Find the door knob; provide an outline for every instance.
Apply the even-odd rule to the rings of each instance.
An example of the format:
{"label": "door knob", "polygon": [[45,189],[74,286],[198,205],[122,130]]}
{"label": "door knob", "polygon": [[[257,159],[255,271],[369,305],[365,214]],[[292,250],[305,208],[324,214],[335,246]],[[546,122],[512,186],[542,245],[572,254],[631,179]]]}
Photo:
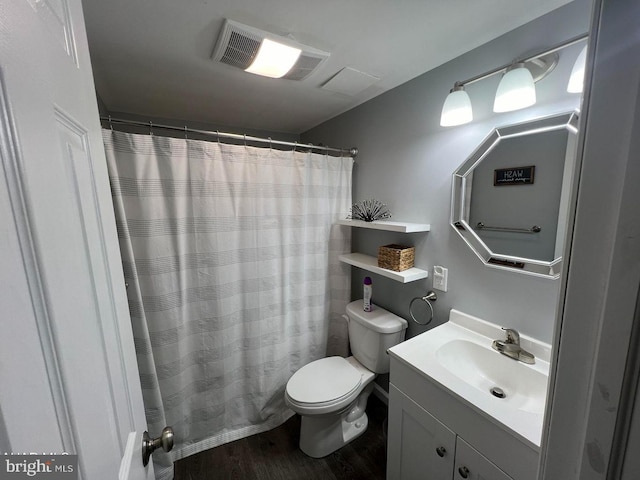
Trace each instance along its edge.
{"label": "door knob", "polygon": [[465,479],[468,478],[468,477],[470,473],[469,469],[465,466],[461,466],[463,467],[459,467],[458,472],[461,477]]}
{"label": "door knob", "polygon": [[157,448],[161,447],[165,452],[169,452],[173,447],[174,440],[173,439],[174,435],[172,427],[168,426],[163,429],[160,437],[153,439],[152,440],[146,430],[143,434],[142,451],[143,467],[148,464],[150,456]]}
{"label": "door knob", "polygon": [[446,453],[446,448],[441,446],[436,448],[436,452],[439,457],[444,457]]}

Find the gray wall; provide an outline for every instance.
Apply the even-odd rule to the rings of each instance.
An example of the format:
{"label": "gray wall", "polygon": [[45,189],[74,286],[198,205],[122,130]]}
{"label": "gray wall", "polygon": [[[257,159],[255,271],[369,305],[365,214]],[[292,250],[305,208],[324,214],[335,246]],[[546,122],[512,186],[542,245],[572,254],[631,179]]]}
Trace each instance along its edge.
{"label": "gray wall", "polygon": [[[449,268],[449,290],[435,301],[436,318],[429,327],[420,327],[410,321],[408,337],[447,321],[449,309],[454,308],[499,324],[516,328],[522,333],[547,342],[551,342],[560,282],[487,267],[466,246],[449,225],[452,173],[494,127],[576,109],[579,105],[579,95],[566,93],[566,84],[573,64],[583,44],[561,50],[559,64],[551,74],[537,84],[537,105],[523,110],[501,114],[492,114],[492,105],[499,78],[495,76],[467,87],[474,109],[474,121],[464,126],[445,128],[439,126],[441,108],[445,98],[453,84],[509,62],[522,55],[548,47],[588,31],[591,1],[577,0],[569,4],[443,65],[303,134],[302,141],[332,145],[356,145],[360,150],[354,171],[354,202],[374,197],[388,204],[394,220],[432,224],[431,233],[406,235],[355,229],[353,233],[353,250],[375,256],[379,245],[390,243],[408,243],[416,246],[416,266],[432,271],[434,264]],[[373,302],[409,319],[408,305],[413,297],[422,296],[431,286],[431,279],[405,284],[373,275]],[[359,299],[365,273],[355,267],[352,271],[352,296]]]}

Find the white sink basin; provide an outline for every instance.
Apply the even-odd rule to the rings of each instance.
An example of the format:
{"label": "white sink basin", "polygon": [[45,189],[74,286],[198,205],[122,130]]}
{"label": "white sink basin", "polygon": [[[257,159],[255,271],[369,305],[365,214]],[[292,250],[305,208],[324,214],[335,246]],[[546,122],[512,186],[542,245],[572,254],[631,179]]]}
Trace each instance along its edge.
{"label": "white sink basin", "polygon": [[[448,322],[391,348],[390,354],[413,368],[425,377],[425,381],[434,381],[498,424],[508,428],[536,447],[540,445],[547,390],[550,349],[549,345],[522,335],[520,341],[522,348],[535,355],[535,364],[529,365],[501,354],[490,347],[494,339],[505,339],[505,334],[499,326],[452,309]],[[490,391],[496,387],[502,390],[504,397],[500,398],[500,391]]]}
{"label": "white sink basin", "polygon": [[438,362],[456,376],[486,395],[497,396],[491,391],[497,387],[503,392],[505,398],[499,398],[503,404],[508,404],[509,408],[514,408],[533,413],[544,414],[547,379],[545,375],[533,369],[529,368],[523,363],[500,354],[494,350],[466,340],[454,340],[444,344],[436,350],[435,355]]}

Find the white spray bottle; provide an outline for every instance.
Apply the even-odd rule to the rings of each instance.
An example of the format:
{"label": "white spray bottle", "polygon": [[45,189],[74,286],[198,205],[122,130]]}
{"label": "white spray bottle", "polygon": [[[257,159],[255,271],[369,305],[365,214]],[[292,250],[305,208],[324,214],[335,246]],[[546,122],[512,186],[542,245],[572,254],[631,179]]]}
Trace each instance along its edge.
{"label": "white spray bottle", "polygon": [[372,309],[371,299],[372,295],[372,280],[368,276],[364,278],[363,293],[363,308],[365,312],[370,312]]}

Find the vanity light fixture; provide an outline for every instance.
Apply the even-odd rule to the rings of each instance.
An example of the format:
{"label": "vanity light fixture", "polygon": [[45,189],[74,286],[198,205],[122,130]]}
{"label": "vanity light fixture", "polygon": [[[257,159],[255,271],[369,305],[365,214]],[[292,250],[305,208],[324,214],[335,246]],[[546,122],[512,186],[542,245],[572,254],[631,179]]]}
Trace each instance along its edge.
{"label": "vanity light fixture", "polygon": [[[559,56],[556,52],[587,39],[589,34],[582,34],[534,55],[518,59],[513,62],[494,69],[461,82],[456,82],[446,99],[442,111],[440,125],[445,127],[460,125],[470,122],[473,117],[470,99],[465,90],[466,86],[497,74],[503,74],[497,90],[493,108],[493,112],[507,112],[527,107],[536,103],[535,83],[550,73],[557,64]],[[586,57],[586,45],[574,64],[575,79],[569,88],[576,88],[573,84],[578,84],[581,91],[584,74],[584,61]],[[569,93],[575,90],[568,89]]]}
{"label": "vanity light fixture", "polygon": [[445,101],[442,112],[440,124],[442,126],[455,126],[471,122],[473,118],[471,102],[469,96],[462,85],[456,84],[451,90]]}
{"label": "vanity light fixture", "polygon": [[583,86],[585,73],[586,63],[587,46],[585,45],[578,56],[571,71],[570,78],[568,83],[567,90],[570,93],[581,93],[583,90]]}

